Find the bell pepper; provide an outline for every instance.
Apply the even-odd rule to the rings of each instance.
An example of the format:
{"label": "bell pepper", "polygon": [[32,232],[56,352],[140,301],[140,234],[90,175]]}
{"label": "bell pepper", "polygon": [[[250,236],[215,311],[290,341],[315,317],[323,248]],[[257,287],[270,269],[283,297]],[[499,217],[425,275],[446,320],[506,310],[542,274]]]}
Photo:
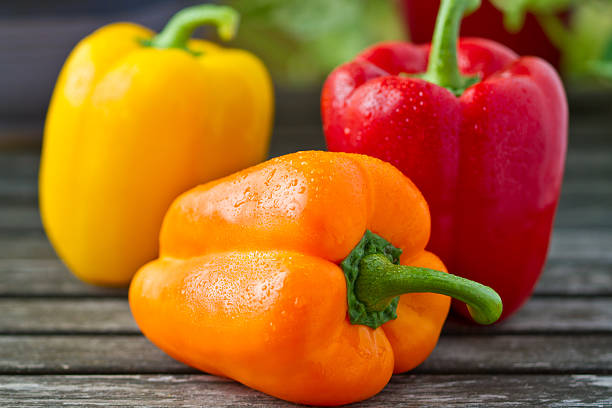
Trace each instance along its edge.
{"label": "bell pepper", "polygon": [[195,188],[178,197],[166,214],[160,236],[160,258],[142,267],[131,282],[128,300],[134,317],[145,336],[175,359],[213,374],[225,376],[282,399],[303,404],[339,405],[368,398],[384,388],[393,372],[405,372],[422,362],[433,350],[450,306],[448,294],[469,303],[475,319],[484,324],[493,322],[502,312],[498,295],[489,288],[446,273],[443,263],[433,254],[424,250],[429,236],[430,219],[427,204],[413,183],[390,164],[367,156],[325,152],[301,152],[277,158],[219,180]]}
{"label": "bell pepper", "polygon": [[[519,57],[506,47],[488,40],[467,38],[457,41],[461,17],[465,11],[479,6],[478,0],[443,0],[432,45],[415,45],[408,43],[383,43],[366,50],[354,60],[337,68],[327,79],[322,92],[322,113],[324,130],[329,150],[367,154],[390,162],[415,182],[429,203],[432,215],[432,237],[428,248],[439,255],[452,273],[483,283],[499,292],[504,302],[504,318],[516,311],[530,296],[544,265],[562,180],[567,141],[568,111],[566,98],[559,76],[548,63],[536,57]],[[457,304],[455,310],[467,315],[464,305]]]}
{"label": "bell pepper", "polygon": [[45,127],[40,174],[40,207],[43,224],[54,248],[73,273],[87,282],[105,285],[127,285],[138,268],[157,255],[157,238],[163,217],[172,200],[186,189],[263,161],[267,154],[272,116],[273,98],[271,82],[264,66],[256,57],[242,50],[222,48],[210,42],[190,39],[191,32],[201,24],[211,23],[217,26],[221,39],[230,39],[237,28],[238,16],[231,8],[202,4],[179,11],[158,36],[144,27],[128,23],[118,23],[103,27],[81,41],[72,52],[62,69],[51,100]]}

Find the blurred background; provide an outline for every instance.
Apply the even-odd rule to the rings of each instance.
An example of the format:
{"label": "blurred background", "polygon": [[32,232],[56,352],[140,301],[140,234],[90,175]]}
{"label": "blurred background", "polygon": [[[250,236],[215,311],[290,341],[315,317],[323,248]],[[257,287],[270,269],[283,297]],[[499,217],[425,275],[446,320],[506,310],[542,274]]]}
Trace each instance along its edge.
{"label": "blurred background", "polygon": [[[238,37],[229,45],[249,49],[262,58],[272,72],[279,99],[276,122],[302,120],[310,124],[318,122],[318,98],[320,87],[326,76],[335,66],[352,58],[362,49],[378,41],[412,39],[416,42],[429,42],[439,2],[435,0],[308,0],[227,0],[226,4],[233,6],[243,15]],[[66,57],[77,42],[100,26],[117,21],[133,21],[159,31],[171,15],[182,8],[203,1],[169,0],[4,0],[0,4],[0,147],[34,147],[40,144],[44,118],[54,83]],[[464,35],[489,37],[505,43],[520,54],[539,55],[553,63],[562,73],[572,100],[578,100],[578,109],[609,104],[612,73],[612,0],[484,0],[483,5],[476,13],[465,19],[462,29]],[[216,38],[212,30],[202,29],[195,35]],[[299,119],[289,111],[301,110],[303,114]],[[311,147],[323,147],[321,137]]]}

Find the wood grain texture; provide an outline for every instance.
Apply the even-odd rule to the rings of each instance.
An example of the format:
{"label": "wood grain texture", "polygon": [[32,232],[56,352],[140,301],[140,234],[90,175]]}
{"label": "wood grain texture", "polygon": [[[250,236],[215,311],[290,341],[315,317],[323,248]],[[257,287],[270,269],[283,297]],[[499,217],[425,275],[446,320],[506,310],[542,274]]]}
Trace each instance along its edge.
{"label": "wood grain texture", "polygon": [[[561,202],[584,199],[601,194],[606,194],[609,200],[610,186],[612,182],[612,146],[608,145],[604,147],[575,146],[568,151]],[[26,196],[33,205],[36,201],[37,185],[40,152],[36,150],[24,150],[22,151],[0,151],[0,197],[4,197],[3,203],[8,203],[11,196]],[[315,125],[298,126],[292,125],[276,126],[270,149],[270,158],[300,150],[325,149],[325,143],[321,128]],[[610,133],[605,133],[608,138]]]}
{"label": "wood grain texture", "polygon": [[[0,334],[130,334],[138,334],[139,330],[131,316],[127,299],[106,299],[24,298],[0,299]],[[533,298],[511,319],[493,326],[477,326],[451,316],[445,325],[444,334],[468,334],[479,335],[502,334],[546,334],[555,333],[582,334],[587,333],[612,334],[612,298],[577,299],[567,298],[550,298]]]}
{"label": "wood grain texture", "polygon": [[12,206],[0,206],[0,230],[10,230],[14,229],[33,230],[39,230],[43,229],[38,208],[33,206],[25,205],[14,205]]}
{"label": "wood grain texture", "polygon": [[[420,373],[451,374],[489,374],[506,373],[524,374],[528,373],[553,374],[563,373],[586,374],[609,374],[612,368],[612,335],[600,335],[547,336],[541,335],[491,335],[485,336],[459,335],[441,337],[438,346],[427,360],[415,371]],[[170,358],[141,335],[60,335],[28,336],[0,335],[0,374],[96,374],[190,373],[194,370]]]}
{"label": "wood grain texture", "polygon": [[508,335],[475,336],[471,335],[459,335],[457,336],[442,336],[435,350],[421,366],[415,369],[420,372],[445,374],[484,373],[558,373],[591,374],[612,374],[612,336],[606,335],[539,336],[535,335],[512,336]]}
{"label": "wood grain texture", "polygon": [[[81,282],[56,258],[48,259],[0,259],[0,296],[19,297],[33,296],[38,297],[85,297],[117,297],[121,298],[127,296],[127,289],[97,287]],[[612,262],[568,261],[550,260],[547,265],[535,289],[535,295],[558,296],[587,296],[591,295],[604,296],[612,296]]]}
{"label": "wood grain texture", "polygon": [[537,284],[534,292],[536,295],[561,296],[565,295],[582,296],[612,296],[612,262],[601,261],[601,262],[585,260],[579,261],[562,261],[561,260],[549,260],[541,277]]}
{"label": "wood grain texture", "polygon": [[37,229],[35,230],[22,230],[12,231],[0,230],[0,259],[53,259],[57,256],[42,230]]}
{"label": "wood grain texture", "polygon": [[19,297],[107,297],[127,298],[127,288],[109,288],[90,285],[78,280],[59,259],[55,258],[48,259],[0,259],[0,296]]}
{"label": "wood grain texture", "polygon": [[[601,181],[588,181],[586,182],[566,183],[566,190],[562,196],[556,216],[555,223],[555,228],[612,228],[612,181],[608,183]],[[0,230],[42,230],[42,225],[38,208],[32,203],[24,203],[7,200],[7,204],[0,204]],[[585,189],[591,191],[586,194]]]}
{"label": "wood grain texture", "polygon": [[[587,261],[601,263],[612,263],[612,229],[564,228],[556,228],[553,234],[549,252],[549,260],[569,262],[580,261]],[[50,259],[55,258],[54,252],[42,230],[0,230],[0,259]]]}
{"label": "wood grain texture", "polygon": [[20,151],[0,151],[0,180],[30,181],[36,181],[40,159],[40,151],[24,150]]}
{"label": "wood grain texture", "polygon": [[548,259],[555,262],[561,261],[566,262],[585,261],[601,263],[612,263],[612,230],[604,230],[588,229],[556,229],[553,234],[549,250]]}
{"label": "wood grain texture", "polygon": [[[0,405],[6,407],[27,406],[31,407],[64,406],[77,406],[90,407],[101,406],[194,407],[212,406],[219,407],[287,407],[296,406],[250,389],[231,380],[207,375],[188,375],[141,375],[9,376],[0,376]],[[456,407],[475,406],[498,407],[538,406],[559,407],[601,407],[612,405],[612,376],[580,375],[564,376],[548,375],[396,375],[379,394],[370,399],[350,406],[363,408],[385,406],[412,407],[433,406]]]}
{"label": "wood grain texture", "polygon": [[132,317],[127,299],[63,299],[0,299],[0,334],[39,333],[55,334],[64,333],[139,333],[139,329]]}
{"label": "wood grain texture", "polygon": [[140,335],[106,336],[97,335],[51,336],[0,336],[0,374],[5,373],[13,374],[24,373],[37,374],[60,373],[68,374],[81,373],[97,373],[101,374],[120,373],[191,373],[196,371],[172,359]]}
{"label": "wood grain texture", "polygon": [[0,259],[0,296],[19,297],[109,297],[127,298],[127,288],[109,288],[90,285],[78,280],[59,259],[54,258],[48,259]]}
{"label": "wood grain texture", "polygon": [[467,323],[459,318],[451,315],[444,326],[444,334],[469,334],[478,335],[501,334],[538,334],[565,333],[569,334],[606,333],[612,334],[612,298],[540,298],[536,297],[531,299],[516,314],[506,321],[490,326],[479,326]]}
{"label": "wood grain texture", "polygon": [[[599,228],[604,227],[608,228],[612,226],[610,219],[612,215],[612,175],[609,180],[584,180],[568,181],[564,184],[564,188],[561,198],[556,219],[556,226],[561,228],[568,227],[592,227]],[[35,183],[12,180],[0,180],[0,229],[7,228],[17,228],[28,229],[41,228],[40,217],[38,213]]]}
{"label": "wood grain texture", "polygon": [[[6,234],[3,240],[0,232],[0,296],[68,296],[125,297],[127,289],[103,288],[86,284],[78,280],[55,256],[51,247],[42,233],[31,231],[12,235],[14,239]],[[564,239],[562,231],[558,231],[555,238],[551,257],[535,289],[535,295],[560,296],[566,295],[581,296],[595,295],[600,296],[612,296],[612,260],[609,248],[612,248],[612,234],[603,233],[604,241],[598,241],[597,237],[602,235],[595,232],[595,237],[576,240],[584,246],[576,247],[571,240],[577,232],[569,231],[570,237]],[[595,259],[583,255],[585,251],[590,252]],[[590,247],[591,242],[600,248]],[[586,230],[583,234],[590,235]]]}
{"label": "wood grain texture", "polygon": [[[521,406],[612,406],[612,208],[612,145],[609,140],[612,117],[608,96],[594,101],[590,93],[580,103],[570,122],[570,143],[562,193],[547,265],[532,298],[511,320],[489,327],[470,326],[452,316],[447,322],[437,348],[423,365],[409,375],[396,375],[379,395],[356,406],[487,406],[498,407]],[[291,406],[226,379],[205,375],[170,358],[141,335],[129,311],[126,289],[97,288],[78,281],[58,259],[43,233],[37,207],[38,150],[0,152],[0,406],[149,406],[154,407],[195,406]],[[318,89],[307,94],[281,91],[271,150],[272,157],[299,150],[325,148],[319,117]],[[0,123],[0,142],[5,131],[16,132],[27,130],[35,144],[40,136],[40,124],[30,123],[23,129]]]}
{"label": "wood grain texture", "polygon": [[0,175],[0,202],[4,205],[10,204],[35,205],[37,202],[37,184],[28,180],[27,182],[19,180],[7,178],[3,178]]}

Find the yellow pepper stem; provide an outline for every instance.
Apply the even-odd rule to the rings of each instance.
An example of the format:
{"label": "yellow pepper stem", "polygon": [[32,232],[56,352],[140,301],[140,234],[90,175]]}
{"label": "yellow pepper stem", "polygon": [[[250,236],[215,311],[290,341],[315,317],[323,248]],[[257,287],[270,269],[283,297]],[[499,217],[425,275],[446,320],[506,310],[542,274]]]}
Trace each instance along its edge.
{"label": "yellow pepper stem", "polygon": [[187,44],[194,30],[198,27],[205,24],[213,24],[217,26],[218,34],[221,39],[225,41],[231,40],[236,33],[239,21],[239,14],[233,9],[229,7],[207,4],[188,7],[180,11],[173,16],[162,31],[150,41],[147,45],[157,48],[174,48],[187,49]]}

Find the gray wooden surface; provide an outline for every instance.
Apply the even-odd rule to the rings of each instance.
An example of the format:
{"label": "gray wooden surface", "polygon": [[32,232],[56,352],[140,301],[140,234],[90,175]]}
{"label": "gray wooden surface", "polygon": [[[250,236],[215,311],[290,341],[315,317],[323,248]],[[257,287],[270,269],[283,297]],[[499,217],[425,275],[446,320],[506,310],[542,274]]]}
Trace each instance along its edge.
{"label": "gray wooden surface", "polygon": [[[612,106],[612,97],[578,95],[573,101],[570,142],[564,187],[547,265],[531,300],[510,321],[487,328],[468,325],[453,317],[448,320],[437,348],[425,363],[409,374],[395,376],[380,394],[356,406],[598,406],[612,406]],[[37,210],[37,187],[38,149],[29,141],[24,148],[0,151],[0,407],[27,406],[283,406],[287,404],[226,379],[203,374],[169,358],[141,335],[129,312],[125,289],[112,289],[89,286],[75,279],[56,257],[43,232]],[[271,154],[278,155],[298,150],[324,148],[318,117],[316,92],[281,95]]]}
{"label": "gray wooden surface", "polygon": [[[123,406],[128,405],[154,407],[201,407],[209,404],[218,407],[283,407],[292,405],[252,390],[230,380],[206,375],[77,375],[5,376],[0,387],[0,405],[5,407],[92,406]],[[453,406],[460,407],[572,407],[583,406],[600,407],[609,406],[612,376],[573,375],[425,375],[395,375],[385,389],[375,397],[352,406],[365,407],[379,407],[383,406],[408,407]]]}

